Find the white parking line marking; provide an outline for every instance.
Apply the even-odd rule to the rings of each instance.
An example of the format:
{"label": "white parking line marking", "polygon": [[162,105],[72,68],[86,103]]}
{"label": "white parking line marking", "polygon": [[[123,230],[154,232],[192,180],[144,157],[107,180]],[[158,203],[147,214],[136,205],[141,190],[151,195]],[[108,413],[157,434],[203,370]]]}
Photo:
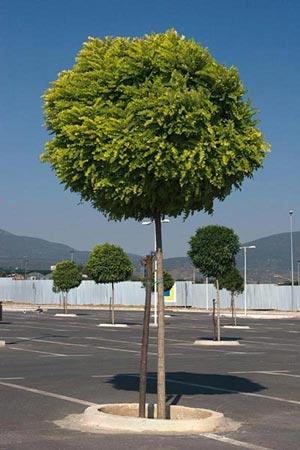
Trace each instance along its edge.
{"label": "white parking line marking", "polygon": [[[92,347],[95,348],[101,349],[105,350],[116,351],[132,353],[136,354],[140,354],[140,351],[138,350],[134,350],[124,349],[109,347],[99,346],[95,346],[97,347]],[[157,353],[154,353],[148,352],[148,355],[157,355]]]}
{"label": "white parking line marking", "polygon": [[93,375],[90,377],[95,378],[111,378],[115,376],[116,375]]}
{"label": "white parking line marking", "polygon": [[214,440],[233,445],[234,446],[250,449],[255,450],[272,450],[272,449],[260,446],[246,442],[242,441],[240,441],[224,436],[218,435],[211,433],[202,433],[201,435],[206,437],[206,438]]}
{"label": "white parking line marking", "polygon": [[75,346],[84,347],[88,347],[87,345],[83,344],[78,344],[66,342],[56,341],[47,340],[38,338],[31,339],[29,338],[20,337],[16,337],[16,339],[20,339],[26,341],[30,341],[36,343],[45,343],[61,345],[68,346]]}
{"label": "white parking line marking", "polygon": [[236,374],[242,374],[246,373],[261,374],[270,375],[281,376],[285,376],[289,377],[300,378],[300,375],[295,374],[285,373],[283,373],[287,371],[249,371],[245,372],[239,371],[241,372],[229,372],[227,373]]}
{"label": "white parking line marking", "polygon": [[[280,342],[282,343],[274,342],[264,342],[263,345],[275,346],[278,347],[282,346],[295,347],[299,348],[299,344],[295,344]],[[257,344],[261,346],[262,343],[258,341],[250,340],[242,340],[242,343],[252,343]]]}
{"label": "white parking line marking", "polygon": [[[239,394],[244,396],[248,396],[262,398],[275,401],[297,405],[300,405],[300,401],[286,399],[278,397],[269,396],[262,394],[246,392],[236,390],[227,388],[222,388],[209,385],[206,385],[195,383],[186,382],[169,378],[166,378],[166,381],[171,383],[189,386],[194,387],[202,388],[213,391],[217,391],[225,393],[232,393]],[[156,380],[156,377],[148,376],[148,378]],[[139,377],[139,375],[129,375],[127,376]]]}
{"label": "white parking line marking", "polygon": [[65,354],[55,353],[48,352],[35,350],[26,349],[17,347],[13,347],[9,346],[9,349],[20,351],[30,352],[35,353],[43,354],[53,356],[64,357],[69,356]]}
{"label": "white parking line marking", "polygon": [[1,385],[33,393],[55,398],[79,404],[86,406],[93,406],[98,405],[95,403],[86,401],[72,397],[58,394],[46,391],[28,387],[20,385],[4,382],[0,381],[0,385]]}
{"label": "white parking line marking", "polygon": [[0,380],[19,380],[24,379],[24,377],[1,377]]}
{"label": "white parking line marking", "polygon": [[[140,350],[132,350],[113,347],[99,346],[90,346],[86,344],[79,344],[64,342],[56,341],[52,341],[36,338],[38,339],[33,339],[18,337],[18,339],[20,339],[24,341],[29,341],[33,343],[45,343],[61,345],[68,346],[76,346],[83,347],[91,349],[97,349],[114,351],[125,352],[129,353],[140,354]],[[69,356],[71,355],[61,354],[57,354],[49,352],[45,352],[34,350],[16,348],[10,347],[11,348],[15,350],[32,351],[32,352],[43,353],[56,356]],[[169,353],[168,356],[176,356],[181,355],[180,353]],[[157,355],[157,353],[155,352],[148,352],[148,355],[153,356]]]}
{"label": "white parking line marking", "polygon": [[[111,339],[107,338],[93,337],[85,337],[85,339],[92,340],[96,340],[105,341],[121,343],[130,344],[134,345],[141,346],[141,344],[140,342],[136,342],[123,340]],[[156,345],[157,344],[151,343],[148,344],[152,346]]]}

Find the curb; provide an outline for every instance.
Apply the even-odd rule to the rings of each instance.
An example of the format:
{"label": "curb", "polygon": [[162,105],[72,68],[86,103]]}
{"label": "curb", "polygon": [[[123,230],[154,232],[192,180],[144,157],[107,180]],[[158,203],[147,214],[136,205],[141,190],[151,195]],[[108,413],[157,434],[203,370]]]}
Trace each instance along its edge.
{"label": "curb", "polygon": [[[126,432],[138,434],[138,433],[161,434],[183,434],[212,432],[223,426],[226,421],[223,414],[215,411],[199,408],[193,408],[174,405],[170,405],[170,414],[172,418],[165,420],[161,420],[153,418],[138,418],[138,403],[124,403],[122,404],[112,404],[94,405],[87,408],[83,414],[69,416],[62,420],[55,422],[62,427],[77,429],[84,431],[108,432],[122,433]],[[146,415],[151,411],[151,416],[156,414],[156,405],[152,405],[150,411],[150,405],[146,405]]]}
{"label": "curb", "polygon": [[69,313],[71,314],[67,313],[68,314],[61,313],[57,313],[56,312],[55,317],[67,317],[65,318],[72,317],[77,317],[77,314],[73,314]]}
{"label": "curb", "polygon": [[212,340],[196,340],[193,345],[206,346],[239,346],[240,344],[241,343],[237,340],[214,341]]}

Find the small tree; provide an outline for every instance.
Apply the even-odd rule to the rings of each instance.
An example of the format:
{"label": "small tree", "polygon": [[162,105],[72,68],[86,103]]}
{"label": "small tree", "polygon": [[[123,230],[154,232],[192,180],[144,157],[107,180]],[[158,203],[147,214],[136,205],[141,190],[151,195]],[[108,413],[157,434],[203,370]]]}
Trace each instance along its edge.
{"label": "small tree", "polygon": [[232,323],[235,327],[237,325],[236,318],[235,300],[235,296],[243,292],[244,290],[244,280],[239,271],[237,267],[233,267],[221,277],[219,281],[219,285],[221,289],[224,288],[231,293],[231,307],[232,319]]}
{"label": "small tree", "polygon": [[195,267],[199,269],[206,277],[214,277],[217,291],[217,339],[220,340],[220,304],[219,281],[235,264],[235,257],[239,250],[239,239],[232,229],[226,227],[215,225],[211,225],[198,229],[195,234],[189,241],[190,249],[188,253]]}
{"label": "small tree", "polygon": [[[169,291],[173,286],[175,281],[174,280],[172,276],[169,272],[164,271],[163,274],[163,281],[164,291]],[[154,273],[152,276],[152,290],[153,292],[155,288],[154,281]],[[143,285],[146,286],[146,283],[144,279],[143,281]]]}
{"label": "small tree", "polygon": [[63,296],[63,303],[64,313],[67,314],[67,297],[69,290],[77,287],[81,284],[82,280],[82,273],[79,267],[73,262],[68,260],[65,260],[57,263],[54,271],[52,276],[53,280],[53,292],[62,292]]}
{"label": "small tree", "polygon": [[133,271],[133,267],[129,258],[122,248],[118,246],[106,243],[104,244],[95,246],[95,247],[91,253],[87,265],[87,270],[91,278],[97,283],[111,283],[112,287],[111,308],[111,323],[115,324],[115,313],[114,309],[115,301],[115,294],[114,287],[115,283],[128,280],[131,276]]}
{"label": "small tree", "polygon": [[175,281],[174,280],[172,276],[169,272],[164,271],[163,276],[163,281],[164,291],[170,291],[173,286]]}

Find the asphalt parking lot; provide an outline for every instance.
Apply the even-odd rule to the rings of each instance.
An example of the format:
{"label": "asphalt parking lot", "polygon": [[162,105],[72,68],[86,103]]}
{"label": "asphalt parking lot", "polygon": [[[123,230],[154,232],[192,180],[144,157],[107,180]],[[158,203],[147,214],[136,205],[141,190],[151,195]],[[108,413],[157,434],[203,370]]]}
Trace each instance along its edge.
{"label": "asphalt parking lot", "polygon": [[[156,436],[121,434],[96,434],[73,431],[60,428],[53,422],[71,414],[81,413],[90,403],[138,402],[138,376],[141,334],[142,312],[117,311],[118,322],[129,324],[129,328],[100,328],[96,325],[107,320],[107,311],[80,311],[76,318],[56,318],[53,310],[39,315],[32,312],[6,312],[0,327],[0,339],[5,339],[7,345],[0,349],[0,448],[5,450],[84,449],[201,449],[234,449],[238,448],[286,450],[300,448],[300,362],[299,358],[300,338],[300,319],[279,319],[273,320],[241,319],[239,323],[252,326],[249,330],[222,330],[222,336],[240,338],[241,345],[237,347],[212,348],[193,346],[194,340],[211,336],[211,325],[209,315],[202,313],[174,313],[166,320],[167,368],[167,401],[171,404],[208,408],[222,412],[226,416],[241,423],[240,428],[234,432],[194,436]],[[156,359],[155,331],[152,327],[149,360],[149,373],[148,400],[154,402]],[[229,323],[230,319],[223,319],[223,324]]]}

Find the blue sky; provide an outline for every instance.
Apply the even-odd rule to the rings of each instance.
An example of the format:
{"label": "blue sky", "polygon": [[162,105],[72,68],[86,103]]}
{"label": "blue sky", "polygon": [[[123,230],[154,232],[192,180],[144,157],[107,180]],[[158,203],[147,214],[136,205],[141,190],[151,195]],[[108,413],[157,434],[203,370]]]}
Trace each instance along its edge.
{"label": "blue sky", "polygon": [[199,213],[183,223],[180,219],[172,220],[164,234],[165,256],[183,256],[186,252],[188,239],[198,226],[210,223],[217,223],[233,227],[244,241],[288,230],[289,224],[288,209],[295,208],[295,229],[300,230],[299,194],[300,190],[300,149],[299,145],[300,89],[300,2],[296,0],[126,0],[82,0],[2,0],[0,6],[0,52],[1,60],[0,83],[0,154],[1,158],[0,183],[0,228],[16,233],[67,243],[79,249],[88,249],[96,243],[107,241],[120,244],[129,252],[143,254],[151,249],[153,237],[152,229],[131,221],[116,223],[108,222],[104,217],[87,205],[78,205],[79,198],[63,189],[48,166],[38,161],[48,134],[43,130],[42,93],[61,70],[71,67],[79,49],[88,36],[122,35],[135,36],[151,32],[161,32],[173,27],[188,38],[193,38],[208,48],[219,62],[237,67],[255,107],[259,109],[260,126],[272,148],[263,169],[256,173],[253,180],[246,181],[241,192],[234,192],[223,204],[216,204],[213,217]]}

